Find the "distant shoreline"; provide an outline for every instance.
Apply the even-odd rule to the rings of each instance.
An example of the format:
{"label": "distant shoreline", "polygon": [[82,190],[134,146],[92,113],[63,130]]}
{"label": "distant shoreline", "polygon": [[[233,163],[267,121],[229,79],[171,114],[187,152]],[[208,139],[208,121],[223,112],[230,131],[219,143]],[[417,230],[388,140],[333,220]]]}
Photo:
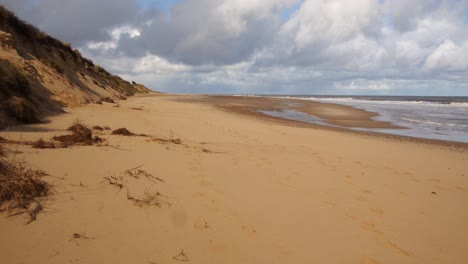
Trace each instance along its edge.
{"label": "distant shoreline", "polygon": [[[422,138],[414,136],[406,136],[374,131],[365,131],[353,130],[353,128],[386,129],[404,129],[404,127],[394,125],[389,122],[372,120],[372,117],[378,116],[378,113],[367,111],[350,106],[338,104],[301,100],[294,98],[281,98],[262,96],[220,95],[176,95],[180,97],[173,99],[179,101],[186,101],[204,103],[209,104],[227,111],[257,118],[267,121],[293,126],[306,127],[310,127],[345,132],[391,139],[402,141],[406,141],[467,149],[468,143],[454,141]],[[329,125],[324,125],[296,120],[275,116],[265,114],[259,111],[275,111],[291,109],[315,116],[326,121]],[[299,104],[297,106],[287,104]]]}

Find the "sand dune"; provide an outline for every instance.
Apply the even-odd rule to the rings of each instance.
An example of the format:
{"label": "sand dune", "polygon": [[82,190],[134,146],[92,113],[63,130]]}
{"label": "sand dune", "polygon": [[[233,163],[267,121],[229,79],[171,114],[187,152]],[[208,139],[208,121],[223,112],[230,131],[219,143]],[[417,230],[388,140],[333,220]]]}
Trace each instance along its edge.
{"label": "sand dune", "polygon": [[[54,188],[37,220],[27,225],[27,217],[23,215],[0,219],[0,263],[302,263],[467,263],[466,239],[468,235],[468,155],[465,149],[426,143],[291,125],[285,122],[222,110],[208,103],[196,103],[193,96],[159,96],[133,97],[116,107],[112,104],[92,105],[68,110],[67,114],[52,117],[50,123],[18,127],[0,133],[2,137],[15,140],[35,140],[65,134],[65,129],[78,119],[89,126],[108,126],[114,129],[124,127],[135,133],[150,135],[146,137],[130,137],[111,135],[109,131],[93,132],[107,139],[108,145],[80,146],[57,149],[34,149],[28,146],[19,146],[17,158],[26,160],[33,167],[46,171]],[[153,139],[157,137],[165,139],[180,138],[182,144],[166,143]],[[117,181],[123,188],[111,184],[104,177]],[[125,171],[137,167],[130,174]]]}

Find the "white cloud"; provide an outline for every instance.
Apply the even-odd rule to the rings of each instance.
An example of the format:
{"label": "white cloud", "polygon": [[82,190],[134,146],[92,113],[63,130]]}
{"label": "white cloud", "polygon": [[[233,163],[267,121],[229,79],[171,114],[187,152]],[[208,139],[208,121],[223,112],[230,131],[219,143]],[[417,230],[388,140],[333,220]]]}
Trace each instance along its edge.
{"label": "white cloud", "polygon": [[292,37],[295,45],[298,50],[302,50],[315,45],[320,44],[320,42],[333,43],[346,41],[358,34],[369,31],[376,25],[376,21],[379,19],[380,9],[377,1],[371,0],[358,0],[354,1],[338,0],[306,0],[300,8],[282,28],[282,34]]}
{"label": "white cloud", "polygon": [[191,67],[183,64],[177,63],[170,63],[165,59],[161,57],[154,55],[147,54],[145,57],[141,58],[133,65],[132,72],[140,74],[150,73],[157,74],[165,73],[169,72],[173,73],[184,72],[190,71]]}
{"label": "white cloud", "polygon": [[424,65],[425,68],[431,70],[463,70],[468,71],[468,42],[462,45],[456,45],[452,40],[447,40],[437,47],[427,58]]}
{"label": "white cloud", "polygon": [[[155,89],[176,92],[277,93],[359,93],[412,94],[416,93],[468,95],[468,26],[464,18],[468,12],[468,0],[273,0],[182,0],[172,7],[170,17],[165,12],[135,9],[136,0],[126,1],[118,0],[119,8],[129,6],[121,21],[117,16],[105,11],[111,1],[95,2],[88,0],[70,7],[57,0],[35,0],[38,4],[32,8],[28,0],[0,0],[7,3],[38,25],[45,25],[44,29],[58,32],[57,36],[69,36],[72,31],[81,51],[99,64],[120,75],[146,84]],[[66,14],[80,14],[91,9],[95,4],[101,17],[87,19],[84,23],[56,23],[65,20],[65,16],[51,16],[48,12],[52,5],[54,12]],[[283,18],[282,12],[296,5],[297,9]],[[79,31],[80,26],[87,31]]]}
{"label": "white cloud", "polygon": [[115,28],[109,31],[109,34],[111,38],[109,41],[101,41],[99,42],[91,41],[86,44],[88,49],[94,50],[98,50],[107,51],[111,49],[115,49],[118,47],[118,43],[122,35],[127,35],[131,38],[136,38],[140,36],[141,34],[139,29],[129,26],[120,26],[122,27]]}

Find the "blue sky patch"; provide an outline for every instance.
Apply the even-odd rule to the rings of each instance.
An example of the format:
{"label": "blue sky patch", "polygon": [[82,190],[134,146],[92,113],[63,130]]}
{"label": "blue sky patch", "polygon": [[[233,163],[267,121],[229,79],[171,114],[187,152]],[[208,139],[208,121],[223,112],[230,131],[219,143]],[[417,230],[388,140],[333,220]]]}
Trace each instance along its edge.
{"label": "blue sky patch", "polygon": [[158,10],[169,13],[173,6],[182,1],[183,0],[139,0],[139,2],[143,9],[155,8]]}
{"label": "blue sky patch", "polygon": [[284,20],[289,20],[289,19],[293,13],[297,11],[301,6],[304,1],[299,1],[298,3],[291,7],[284,10],[283,9],[282,16]]}

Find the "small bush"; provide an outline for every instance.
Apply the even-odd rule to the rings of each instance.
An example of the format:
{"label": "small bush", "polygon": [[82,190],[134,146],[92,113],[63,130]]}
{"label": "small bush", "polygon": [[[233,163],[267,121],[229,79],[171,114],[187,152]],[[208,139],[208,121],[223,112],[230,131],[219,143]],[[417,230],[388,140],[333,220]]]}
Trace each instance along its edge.
{"label": "small bush", "polygon": [[25,163],[21,162],[15,163],[9,162],[2,157],[0,160],[0,211],[7,211],[9,215],[14,215],[22,213],[28,213],[32,219],[29,222],[36,220],[36,216],[43,208],[39,200],[39,199],[45,197],[49,192],[51,186],[40,178],[46,175],[43,171],[27,168]]}
{"label": "small bush", "polygon": [[92,132],[90,129],[83,125],[79,123],[75,123],[75,124],[67,129],[73,133],[70,135],[54,136],[53,138],[54,140],[62,142],[65,146],[82,145],[92,145],[94,141],[93,142]]}
{"label": "small bush", "polygon": [[42,149],[46,149],[55,148],[55,146],[53,142],[48,142],[44,141],[42,138],[32,143],[32,147],[35,148]]}
{"label": "small bush", "polygon": [[132,136],[133,136],[137,135],[133,133],[128,130],[129,129],[124,128],[120,128],[115,130],[111,133],[114,135]]}

